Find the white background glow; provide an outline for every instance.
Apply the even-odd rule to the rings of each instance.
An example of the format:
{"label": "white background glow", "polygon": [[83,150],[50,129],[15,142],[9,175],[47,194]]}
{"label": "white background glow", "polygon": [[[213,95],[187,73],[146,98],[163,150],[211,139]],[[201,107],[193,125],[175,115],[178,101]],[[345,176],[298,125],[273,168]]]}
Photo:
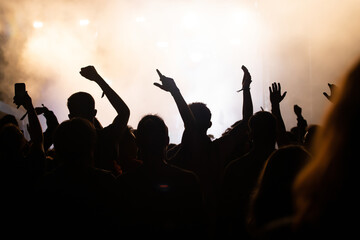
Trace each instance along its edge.
{"label": "white background glow", "polygon": [[[129,106],[131,113],[129,124],[135,128],[141,117],[149,112],[162,116],[169,127],[171,142],[179,143],[184,126],[171,95],[152,85],[159,80],[155,70],[159,69],[164,75],[174,78],[188,103],[199,101],[206,103],[212,112],[213,125],[208,132],[217,138],[229,126],[242,117],[242,94],[235,92],[241,88],[242,74],[241,65],[247,66],[253,78],[251,89],[255,112],[262,108],[270,110],[268,88],[272,82],[281,82],[283,90],[289,92],[281,104],[281,108],[287,129],[297,125],[292,105],[297,104],[303,108],[303,114],[310,124],[319,122],[329,103],[322,94],[323,90],[329,92],[327,82],[335,83],[360,54],[360,35],[359,31],[360,13],[360,2],[356,0],[322,0],[288,1],[284,0],[192,1],[141,0],[129,1],[111,0],[77,1],[13,0],[0,3],[3,17],[0,30],[6,40],[2,50],[8,64],[3,64],[1,68],[5,75],[1,83],[3,92],[13,93],[13,82],[25,81],[35,106],[45,105],[54,111],[60,121],[67,119],[66,99],[75,91],[86,91],[94,96],[99,119],[105,127],[117,115],[106,98],[101,98],[102,91],[96,84],[81,77],[79,73],[81,66],[94,65],[98,71],[111,85]],[[35,21],[43,22],[42,27],[35,27]]]}

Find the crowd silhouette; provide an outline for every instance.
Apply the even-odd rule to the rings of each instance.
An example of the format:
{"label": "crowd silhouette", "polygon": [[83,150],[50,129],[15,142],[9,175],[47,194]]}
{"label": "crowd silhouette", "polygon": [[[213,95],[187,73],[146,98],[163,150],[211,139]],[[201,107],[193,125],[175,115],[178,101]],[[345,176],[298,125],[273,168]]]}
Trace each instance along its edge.
{"label": "crowd silhouette", "polygon": [[[159,239],[300,239],[356,236],[358,210],[357,177],[357,141],[360,134],[359,124],[360,82],[360,62],[357,62],[338,85],[328,83],[330,93],[322,92],[330,107],[322,122],[309,125],[302,113],[302,108],[296,104],[293,108],[297,122],[297,126],[285,126],[282,116],[280,104],[288,92],[282,92],[280,82],[273,82],[269,88],[271,111],[262,110],[254,113],[250,87],[253,79],[248,69],[242,65],[243,74],[241,94],[243,99],[242,117],[229,127],[219,138],[215,139],[206,133],[212,124],[212,114],[206,103],[200,102],[187,103],[174,79],[166,76],[156,69],[160,82],[153,83],[161,91],[169,92],[175,102],[184,125],[181,144],[169,143],[169,129],[161,116],[145,113],[135,129],[128,125],[130,110],[117,91],[111,88],[92,65],[80,69],[81,76],[99,86],[117,114],[112,123],[104,127],[96,117],[95,99],[88,92],[75,92],[67,99],[68,115],[69,119],[59,123],[56,116],[56,109],[49,110],[45,105],[34,107],[29,92],[14,96],[14,104],[26,110],[29,123],[26,130],[20,128],[18,119],[9,114],[0,119],[0,150],[4,229],[15,235],[43,234],[73,236],[116,236],[137,239],[153,237]],[[47,128],[44,132],[38,118],[41,113],[45,116]],[[30,139],[25,138],[24,131],[28,131]]]}

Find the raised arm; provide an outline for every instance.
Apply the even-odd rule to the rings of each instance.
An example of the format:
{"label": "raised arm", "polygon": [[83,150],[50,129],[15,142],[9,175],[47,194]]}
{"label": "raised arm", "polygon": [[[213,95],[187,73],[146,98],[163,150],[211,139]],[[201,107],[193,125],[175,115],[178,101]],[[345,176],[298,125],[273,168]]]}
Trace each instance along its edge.
{"label": "raised arm", "polygon": [[330,91],[330,96],[328,93],[324,92],[323,93],[324,96],[331,102],[333,102],[334,96],[335,96],[337,91],[338,91],[338,87],[334,84],[332,84],[328,83],[328,84]]}
{"label": "raised arm", "polygon": [[93,81],[98,84],[116,111],[118,115],[119,116],[116,117],[121,119],[122,125],[126,126],[127,123],[129,119],[130,114],[130,110],[126,104],[121,98],[106,82],[103,78],[99,75],[94,66],[86,66],[88,67],[81,68],[80,74],[89,80]]}
{"label": "raised arm", "polygon": [[285,97],[287,93],[286,90],[282,95],[281,92],[281,87],[280,83],[276,83],[274,82],[271,87],[269,87],[270,94],[271,110],[277,120],[277,131],[278,137],[277,135],[278,144],[279,146],[284,145],[287,143],[286,132],[286,130],[284,122],[281,114],[280,107],[280,103]]}
{"label": "raised arm", "polygon": [[304,136],[306,132],[307,122],[302,115],[302,108],[297,105],[294,105],[294,112],[297,117],[297,121],[298,137],[297,135],[298,140],[302,145],[303,143]]}
{"label": "raised arm", "polygon": [[53,143],[53,135],[55,131],[55,130],[59,124],[57,118],[53,112],[43,105],[41,106],[43,107],[36,107],[35,109],[35,113],[36,111],[37,115],[43,114],[46,120],[46,122],[47,128],[43,134],[44,140],[44,148],[45,152],[48,150]]}
{"label": "raised arm", "polygon": [[41,125],[33,105],[32,100],[27,91],[20,97],[15,95],[13,100],[18,107],[22,105],[27,111],[28,120],[28,124],[27,128],[30,136],[30,146],[27,152],[26,156],[28,161],[27,163],[30,168],[30,173],[35,179],[42,176],[45,172],[45,160],[44,139]]}
{"label": "raised arm", "polygon": [[253,114],[253,105],[250,90],[250,84],[252,81],[251,76],[247,68],[243,65],[242,68],[243,72],[244,72],[242,84],[242,89],[237,92],[243,91],[243,119],[246,123],[249,119]]}
{"label": "raised arm", "polygon": [[42,128],[38,118],[36,112],[32,103],[32,100],[27,91],[26,91],[24,95],[20,99],[18,96],[14,96],[13,100],[15,104],[19,106],[21,105],[26,109],[28,117],[29,124],[28,128],[30,137],[32,144],[44,152],[43,143],[44,142]]}
{"label": "raised arm", "polygon": [[165,76],[157,69],[156,70],[160,78],[161,84],[159,83],[154,83],[154,85],[165,91],[170,92],[174,99],[184,123],[185,129],[194,129],[196,126],[196,122],[194,117],[188,105],[184,99],[180,91],[176,85],[174,80]]}

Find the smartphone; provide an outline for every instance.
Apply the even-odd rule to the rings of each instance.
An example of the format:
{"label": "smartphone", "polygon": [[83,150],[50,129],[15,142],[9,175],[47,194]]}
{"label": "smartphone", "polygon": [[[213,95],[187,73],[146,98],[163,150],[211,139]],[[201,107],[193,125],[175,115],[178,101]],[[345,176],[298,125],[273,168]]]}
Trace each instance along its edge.
{"label": "smartphone", "polygon": [[14,88],[15,88],[15,92],[14,103],[19,107],[24,103],[24,99],[26,91],[26,87],[25,83],[15,83]]}

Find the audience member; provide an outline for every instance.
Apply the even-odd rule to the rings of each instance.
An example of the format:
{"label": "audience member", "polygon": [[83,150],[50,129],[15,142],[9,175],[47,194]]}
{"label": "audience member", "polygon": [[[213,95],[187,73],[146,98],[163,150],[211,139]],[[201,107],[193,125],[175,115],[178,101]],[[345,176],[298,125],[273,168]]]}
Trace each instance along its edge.
{"label": "audience member", "polygon": [[[204,196],[204,206],[208,217],[209,225],[209,231],[214,231],[216,222],[218,196],[220,188],[219,183],[223,173],[224,168],[226,164],[225,162],[234,151],[239,142],[245,143],[248,139],[246,121],[241,121],[235,126],[225,135],[212,141],[207,134],[207,130],[211,127],[211,112],[204,103],[196,102],[188,105],[184,99],[174,80],[163,75],[157,70],[160,80],[162,84],[154,83],[154,85],[165,91],[170,92],[174,99],[181,116],[184,123],[185,129],[182,137],[180,149],[176,153],[174,164],[191,171],[198,175]],[[244,65],[242,69],[244,73],[243,84],[244,98],[243,117],[248,118],[252,115],[252,104],[250,90],[251,77],[246,67]]]}
{"label": "audience member", "polygon": [[78,118],[74,117],[70,120],[67,120],[61,123],[57,128],[54,135],[54,146],[56,154],[56,158],[60,158],[61,165],[45,175],[41,180],[35,189],[37,194],[36,202],[34,212],[39,220],[35,223],[43,228],[40,232],[52,234],[61,230],[59,234],[72,235],[92,236],[112,234],[120,234],[123,226],[121,222],[127,218],[124,213],[126,211],[120,211],[120,207],[126,206],[124,194],[116,188],[115,178],[110,171],[99,169],[94,167],[94,155],[96,147],[96,139],[97,135],[93,124],[84,118]]}
{"label": "audience member", "polygon": [[250,194],[255,186],[259,175],[269,155],[275,150],[276,136],[276,119],[272,113],[265,111],[259,111],[252,116],[249,120],[249,131],[252,148],[248,153],[241,157],[230,162],[225,169],[221,187],[220,200],[218,207],[218,231],[217,235],[226,239],[241,238],[245,239],[250,237],[246,229],[247,210],[249,205]]}
{"label": "audience member", "polygon": [[169,143],[168,128],[162,119],[156,115],[147,115],[142,118],[138,124],[136,135],[136,140],[139,150],[139,158],[144,162],[141,166],[118,177],[118,182],[121,189],[125,189],[130,196],[132,220],[131,228],[135,237],[154,237],[157,239],[183,239],[188,237],[199,238],[204,237],[204,219],[202,205],[202,194],[197,176],[192,172],[170,165],[165,162],[166,152],[166,148]]}
{"label": "audience member", "polygon": [[[262,110],[254,114],[250,86],[252,78],[247,68],[242,66],[243,75],[241,92],[243,97],[242,118],[236,121],[218,139],[207,132],[212,126],[212,112],[204,102],[187,103],[173,79],[165,76],[157,70],[160,80],[155,86],[172,95],[184,124],[181,143],[170,143],[168,129],[163,119],[157,115],[147,114],[139,121],[136,130],[128,125],[130,110],[120,96],[110,87],[93,66],[81,68],[80,75],[98,85],[116,112],[116,116],[110,125],[103,127],[97,116],[94,99],[89,93],[80,91],[73,94],[67,99],[68,114],[69,120],[59,123],[54,113],[45,106],[34,108],[31,98],[27,92],[22,95],[15,95],[14,103],[25,108],[29,123],[27,129],[20,129],[18,120],[11,113],[0,118],[0,151],[4,225],[7,230],[16,234],[21,230],[30,236],[42,234],[61,234],[65,236],[100,237],[114,236],[134,238],[181,239],[187,238],[216,239],[244,239],[255,240],[325,238],[336,237],[341,239],[356,236],[357,223],[354,219],[359,213],[356,175],[357,167],[357,145],[360,134],[360,113],[357,105],[360,101],[360,62],[358,62],[339,85],[327,83],[331,93],[322,92],[331,103],[322,123],[309,125],[302,114],[302,108],[295,104],[293,110],[297,119],[297,125],[287,132],[280,108],[280,104],[288,92],[281,92],[281,84],[275,82],[269,87],[271,112]],[[45,116],[47,128],[43,133],[38,117],[41,113]],[[29,134],[28,141],[23,132],[27,130]]]}
{"label": "audience member", "polygon": [[44,170],[45,156],[43,144],[43,136],[41,126],[33,106],[31,98],[27,92],[24,92],[24,95],[14,95],[14,103],[19,106],[23,106],[27,112],[28,120],[29,124],[27,129],[30,135],[30,141],[26,139],[15,118],[8,116],[3,121],[8,122],[0,128],[0,150],[1,172],[2,208],[3,230],[7,231],[12,234],[19,234],[19,228],[25,231],[28,230],[27,226],[29,221],[33,221],[33,216],[29,213],[32,208],[31,200],[33,196],[32,190],[43,174]]}
{"label": "audience member", "polygon": [[93,97],[89,93],[83,92],[78,92],[71,95],[68,99],[67,105],[69,110],[69,118],[77,117],[81,117],[86,119],[97,126],[97,147],[95,153],[95,166],[99,168],[109,170],[116,176],[120,174],[118,166],[117,168],[118,152],[118,146],[119,140],[126,128],[130,114],[130,110],[122,99],[118,95],[106,82],[98,73],[93,66],[88,66],[81,69],[80,74],[85,78],[98,84],[118,114],[109,126],[102,128],[100,122],[95,118],[97,111],[95,108],[95,102]]}
{"label": "audience member", "polygon": [[303,239],[310,238],[340,238],[342,239],[353,238],[358,235],[357,226],[357,216],[359,216],[359,194],[357,194],[358,182],[357,178],[358,170],[358,141],[360,134],[360,109],[358,105],[360,101],[360,62],[357,62],[340,84],[336,95],[331,99],[332,105],[326,114],[319,130],[316,134],[313,150],[313,158],[298,175],[294,184],[294,201],[295,205],[294,224],[295,233]]}
{"label": "audience member", "polygon": [[[269,237],[269,231],[272,237],[276,234],[270,230],[279,224],[283,224],[287,221],[289,224],[294,212],[293,209],[292,186],[294,179],[298,173],[310,159],[311,155],[301,145],[287,145],[276,150],[268,157],[257,181],[257,184],[252,193],[250,199],[247,224],[251,236],[256,239],[261,239]],[[279,240],[283,235],[285,240],[290,229],[288,224],[284,229],[279,228],[276,235]]]}

